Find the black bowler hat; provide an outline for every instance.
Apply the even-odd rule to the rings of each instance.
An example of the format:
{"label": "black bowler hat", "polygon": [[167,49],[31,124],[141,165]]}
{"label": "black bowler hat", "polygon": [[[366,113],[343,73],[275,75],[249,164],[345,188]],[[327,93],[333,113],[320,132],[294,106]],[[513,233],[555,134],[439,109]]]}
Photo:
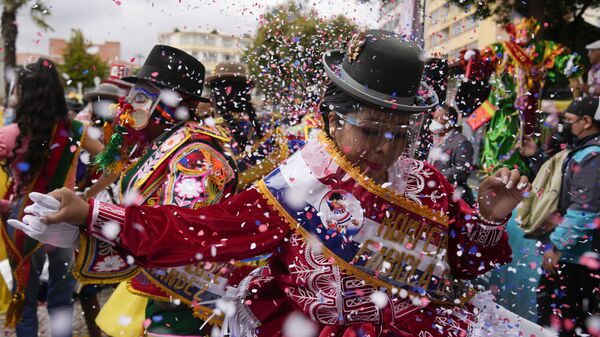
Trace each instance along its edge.
{"label": "black bowler hat", "polygon": [[201,97],[204,82],[205,68],[201,62],[192,56],[181,50],[165,45],[155,45],[151,51],[139,72],[136,76],[121,78],[127,82],[134,83],[141,79],[156,83],[160,86],[175,90],[191,96],[201,101],[208,102],[206,98]]}
{"label": "black bowler hat", "polygon": [[381,30],[368,30],[357,33],[353,36],[346,51],[338,50],[330,50],[323,54],[323,61],[325,70],[329,78],[344,91],[361,101],[388,109],[406,112],[420,112],[434,108],[438,103],[438,99],[433,89],[421,81],[423,73],[425,59],[422,49],[415,43],[403,40],[397,33]]}

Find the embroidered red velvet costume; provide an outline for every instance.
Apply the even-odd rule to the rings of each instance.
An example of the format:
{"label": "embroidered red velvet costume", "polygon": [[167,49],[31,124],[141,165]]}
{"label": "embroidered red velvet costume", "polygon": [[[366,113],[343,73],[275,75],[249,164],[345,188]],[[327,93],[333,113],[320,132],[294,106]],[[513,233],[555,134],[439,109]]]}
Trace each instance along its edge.
{"label": "embroidered red velvet costume", "polygon": [[[387,292],[388,304],[381,310],[369,298],[377,289],[371,281],[382,275],[361,277],[339,263],[339,257],[328,254],[318,241],[308,240],[290,220],[296,215],[285,214],[266,190],[268,182],[262,182],[219,204],[196,210],[168,206],[157,208],[132,206],[126,208],[92,201],[86,232],[124,250],[135,258],[135,263],[144,267],[165,267],[187,265],[201,260],[207,263],[232,261],[272,253],[268,267],[257,269],[239,284],[238,289],[244,298],[236,314],[243,325],[242,335],[276,336],[282,334],[282,323],[291,311],[300,310],[320,326],[321,336],[341,336],[353,329],[361,329],[372,336],[392,333],[402,336],[465,336],[464,331],[473,331],[476,319],[471,304],[457,306],[465,299],[460,291],[429,297],[427,287],[392,288]],[[421,161],[402,159],[390,171],[390,180],[401,204],[420,210],[427,210],[437,218],[445,220],[447,242],[432,259],[449,267],[452,279],[469,279],[486,272],[496,265],[510,261],[511,252],[504,229],[481,226],[465,202],[453,199],[454,191],[444,177],[431,166]],[[336,186],[348,180],[348,174],[357,180],[364,193],[351,192],[366,199],[359,202],[365,209],[364,215],[375,214],[372,218],[387,219],[385,207],[377,212],[376,194],[386,190],[370,181],[356,176],[357,172],[349,165],[325,136],[321,135],[287,161],[301,159],[309,165],[322,165],[314,175],[323,186]],[[105,238],[103,228],[108,220],[119,223],[121,230],[116,238]],[[416,230],[408,233],[409,243],[425,239],[426,233]],[[315,151],[332,156],[315,163]],[[449,282],[439,286],[448,288],[457,282]],[[396,249],[408,251],[413,248],[407,245]],[[336,235],[343,235],[349,228],[345,227]],[[407,270],[407,263],[400,266]]]}

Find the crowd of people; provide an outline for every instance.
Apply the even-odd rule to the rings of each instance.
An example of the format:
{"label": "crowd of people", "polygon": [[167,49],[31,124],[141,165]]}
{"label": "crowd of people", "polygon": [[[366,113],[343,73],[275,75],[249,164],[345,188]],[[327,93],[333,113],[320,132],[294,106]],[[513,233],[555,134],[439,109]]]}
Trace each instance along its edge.
{"label": "crowd of people", "polygon": [[[423,73],[427,67],[421,47],[385,30],[360,30],[348,38],[348,49],[326,51],[321,59],[328,82],[318,106],[293,125],[279,113],[259,109],[252,95],[252,82],[243,63],[219,63],[207,78],[203,61],[171,46],[155,45],[137,74],[109,79],[84,95],[86,106],[71,117],[56,65],[43,58],[20,69],[9,101],[16,120],[0,129],[0,155],[12,180],[2,204],[5,225],[2,232],[13,272],[12,297],[6,321],[20,336],[36,336],[40,277],[47,257],[49,265],[47,300],[51,321],[62,315],[61,323],[52,325],[54,336],[71,336],[72,296],[79,280],[79,295],[90,335],[133,336],[395,336],[409,337],[459,336],[600,336],[600,106],[596,75],[600,42],[589,45],[592,67],[586,84],[572,80],[575,97],[565,110],[539,120],[537,95],[551,72],[575,79],[582,74],[579,57],[549,41],[531,44],[539,25],[532,19],[521,19],[512,26],[510,42],[460,54],[466,84],[490,82],[492,87],[467,97],[460,89],[456,99],[447,99]],[[537,317],[532,318],[495,302],[502,294],[491,290],[489,276],[519,256],[510,248],[515,235],[510,226],[516,226],[518,239],[534,242],[541,275],[535,292]],[[102,309],[95,295],[110,284],[118,286]],[[546,139],[539,136],[541,127],[548,129]]]}

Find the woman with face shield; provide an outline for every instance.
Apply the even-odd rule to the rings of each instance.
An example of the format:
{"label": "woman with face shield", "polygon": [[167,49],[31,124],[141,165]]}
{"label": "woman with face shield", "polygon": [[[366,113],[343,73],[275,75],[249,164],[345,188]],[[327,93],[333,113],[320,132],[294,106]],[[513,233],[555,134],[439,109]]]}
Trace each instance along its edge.
{"label": "woman with face shield", "polygon": [[[510,259],[511,253],[504,227],[513,209],[529,188],[528,180],[516,171],[501,170],[484,181],[480,188],[479,205],[473,209],[458,197],[443,175],[427,163],[410,158],[411,129],[417,126],[411,116],[435,106],[438,100],[428,87],[420,84],[424,59],[419,46],[387,31],[371,30],[354,34],[347,50],[332,50],[322,56],[330,83],[321,105],[326,129],[259,182],[220,204],[194,210],[171,207],[117,207],[93,201],[86,203],[67,191],[34,196],[39,207],[55,198],[61,201],[61,209],[53,214],[38,215],[38,219],[47,223],[65,222],[80,224],[82,233],[98,237],[126,251],[144,266],[162,267],[184,265],[194,261],[209,263],[242,259],[272,252],[268,266],[257,268],[235,286],[228,287],[225,296],[217,302],[223,310],[224,317],[210,317],[207,323],[220,325],[223,333],[238,336],[289,336],[298,322],[312,321],[304,326],[321,336],[348,336],[360,334],[374,336],[546,336],[542,329],[494,305],[490,294],[477,294],[471,289],[461,289],[459,280],[473,278]],[[109,238],[102,234],[107,219],[118,223],[120,230],[116,237]],[[30,224],[11,222],[28,231]]]}

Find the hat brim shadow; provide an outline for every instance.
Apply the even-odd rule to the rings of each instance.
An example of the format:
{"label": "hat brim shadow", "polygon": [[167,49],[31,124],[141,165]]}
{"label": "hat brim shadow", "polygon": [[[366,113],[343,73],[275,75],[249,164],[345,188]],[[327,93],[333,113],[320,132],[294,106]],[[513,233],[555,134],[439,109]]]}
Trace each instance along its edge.
{"label": "hat brim shadow", "polygon": [[[342,66],[345,55],[345,52],[341,50],[331,50],[324,53],[322,59],[325,71],[328,77],[339,87],[350,95],[361,101],[398,112],[415,113],[426,111],[435,108],[439,102],[437,96],[433,90],[422,81],[418,92],[427,92],[431,94],[426,98],[419,95],[415,96],[414,103],[409,105],[400,103],[394,96],[387,96],[377,92],[377,96],[373,95],[372,91],[364,87],[364,86],[348,77],[342,79]],[[419,103],[420,100],[424,103]]]}
{"label": "hat brim shadow", "polygon": [[106,83],[113,84],[117,86],[121,89],[129,90],[133,85],[132,83],[124,81],[120,79],[113,78],[109,78],[105,80],[100,83]]}
{"label": "hat brim shadow", "polygon": [[219,74],[208,76],[205,81],[209,84],[214,81],[219,80],[224,80],[238,82],[247,82],[248,78],[245,76],[239,73],[221,73],[223,74]]}
{"label": "hat brim shadow", "polygon": [[155,83],[166,88],[169,88],[178,91],[180,91],[188,95],[201,102],[210,102],[210,100],[195,93],[191,93],[180,89],[181,88],[172,88],[172,84],[160,80],[155,78],[149,77],[143,77],[131,76],[129,77],[123,77],[122,80],[126,82],[134,84],[141,79],[142,80],[144,80]]}

